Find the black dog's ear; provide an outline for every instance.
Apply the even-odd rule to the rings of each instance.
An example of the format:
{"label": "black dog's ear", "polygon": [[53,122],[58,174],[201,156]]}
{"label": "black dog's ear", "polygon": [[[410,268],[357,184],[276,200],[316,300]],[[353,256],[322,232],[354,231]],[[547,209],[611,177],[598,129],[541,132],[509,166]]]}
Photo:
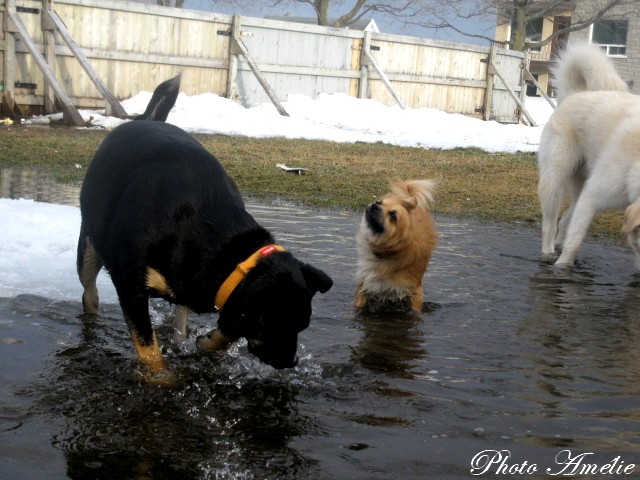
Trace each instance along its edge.
{"label": "black dog's ear", "polygon": [[316,292],[325,293],[333,286],[333,280],[328,275],[321,270],[305,263],[300,263],[300,268],[306,283],[307,287],[312,294],[315,294]]}

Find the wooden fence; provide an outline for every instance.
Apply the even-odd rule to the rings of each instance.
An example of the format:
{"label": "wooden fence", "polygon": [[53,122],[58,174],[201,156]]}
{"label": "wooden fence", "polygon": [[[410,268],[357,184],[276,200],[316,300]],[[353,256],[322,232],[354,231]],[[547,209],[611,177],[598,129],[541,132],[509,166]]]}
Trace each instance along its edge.
{"label": "wooden fence", "polygon": [[413,108],[425,107],[505,122],[519,122],[521,112],[519,105],[524,93],[524,54],[492,47],[437,41],[406,36],[383,34],[177,9],[116,0],[0,0],[4,26],[0,43],[3,114],[48,112],[61,109],[73,119],[74,108],[106,108],[117,115],[119,106],[114,100],[128,98],[143,90],[150,91],[160,82],[182,71],[182,91],[190,95],[210,92],[233,99],[246,106],[271,101],[278,105],[290,94],[304,94],[315,98],[322,93],[340,93]]}

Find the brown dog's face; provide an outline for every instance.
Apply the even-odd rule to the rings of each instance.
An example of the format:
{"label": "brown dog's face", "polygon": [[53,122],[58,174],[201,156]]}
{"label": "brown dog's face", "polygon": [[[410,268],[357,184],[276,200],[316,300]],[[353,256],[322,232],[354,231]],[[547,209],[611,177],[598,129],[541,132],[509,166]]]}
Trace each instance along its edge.
{"label": "brown dog's face", "polygon": [[367,306],[372,299],[396,302],[410,299],[412,310],[421,311],[423,305],[422,282],[432,252],[437,245],[437,231],[430,213],[429,205],[433,200],[434,183],[430,180],[398,180],[390,184],[390,193],[386,194],[381,200],[369,205],[366,209],[356,236],[358,255],[357,283],[355,305],[358,310]]}
{"label": "brown dog's face", "polygon": [[627,237],[628,243],[633,249],[637,256],[638,269],[640,267],[640,204],[636,203],[632,203],[625,211],[624,220],[622,231]]}
{"label": "brown dog's face", "polygon": [[415,210],[417,203],[416,199],[412,197],[406,197],[402,198],[393,194],[385,195],[382,200],[375,202],[367,207],[364,216],[364,220],[370,232],[367,239],[374,251],[378,250],[390,253],[401,249],[405,247],[404,241],[410,229],[412,212]]}

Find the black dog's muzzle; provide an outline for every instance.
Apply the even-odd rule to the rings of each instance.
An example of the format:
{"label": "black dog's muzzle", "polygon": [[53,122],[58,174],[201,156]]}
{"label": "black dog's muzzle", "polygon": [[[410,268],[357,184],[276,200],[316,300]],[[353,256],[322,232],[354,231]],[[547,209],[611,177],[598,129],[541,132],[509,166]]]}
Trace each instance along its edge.
{"label": "black dog's muzzle", "polygon": [[258,340],[254,340],[248,339],[248,348],[249,352],[259,358],[263,362],[274,368],[279,369],[294,368],[298,363],[299,359],[297,354],[295,351],[290,355],[282,354],[280,349],[285,347],[281,345],[273,346],[270,348],[264,343]]}

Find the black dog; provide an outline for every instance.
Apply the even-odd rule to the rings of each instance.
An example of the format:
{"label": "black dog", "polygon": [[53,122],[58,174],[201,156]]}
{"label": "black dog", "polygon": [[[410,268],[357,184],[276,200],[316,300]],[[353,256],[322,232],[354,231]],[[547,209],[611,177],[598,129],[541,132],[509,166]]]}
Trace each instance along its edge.
{"label": "black dog", "polygon": [[119,126],[105,138],[88,169],[80,195],[82,220],[78,248],[78,273],[84,289],[83,302],[85,314],[97,314],[98,308],[97,276],[103,265],[109,271],[139,357],[152,373],[163,371],[164,364],[149,316],[148,297],[161,297],[177,305],[174,326],[185,335],[188,310],[199,313],[219,311],[218,329],[198,339],[198,347],[207,351],[222,349],[241,337],[247,338],[249,351],[274,368],[288,368],[297,365],[297,334],[309,325],[312,298],[316,292],[327,292],[332,286],[332,279],[320,270],[298,260],[278,246],[269,232],[260,226],[246,210],[238,189],[219,162],[192,137],[177,127],[164,123],[179,89],[179,76],[158,86],[143,118]]}

